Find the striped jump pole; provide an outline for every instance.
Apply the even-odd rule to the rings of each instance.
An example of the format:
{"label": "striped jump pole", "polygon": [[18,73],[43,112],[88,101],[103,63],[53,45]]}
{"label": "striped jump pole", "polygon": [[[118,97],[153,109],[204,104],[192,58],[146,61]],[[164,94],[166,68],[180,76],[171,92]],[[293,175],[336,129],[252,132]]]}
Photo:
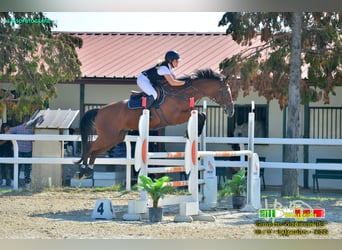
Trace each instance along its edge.
{"label": "striped jump pole", "polygon": [[[148,161],[151,159],[171,159],[184,158],[185,163],[184,172],[189,175],[190,173],[189,182],[191,185],[189,185],[188,190],[191,194],[196,194],[198,192],[196,183],[192,184],[192,182],[198,179],[197,169],[198,171],[197,154],[198,150],[197,145],[198,144],[197,137],[197,122],[198,124],[197,110],[191,110],[191,116],[188,122],[188,134],[189,138],[186,142],[185,148],[185,152],[148,152],[148,146],[149,142],[148,138],[149,132],[149,110],[144,109],[139,122],[139,136],[136,143],[135,158],[135,170],[139,172],[139,176],[142,175],[147,176],[148,173],[159,173],[163,172],[163,168],[154,168],[150,171],[151,168],[148,168]],[[178,169],[172,168],[168,168],[168,172],[179,172],[179,167]],[[194,167],[197,171],[193,171]],[[191,171],[194,173],[190,174]]]}
{"label": "striped jump pole", "polygon": [[[150,120],[149,110],[144,109],[139,121],[139,136],[136,143],[135,158],[135,170],[139,172],[139,176],[142,175],[147,176],[148,173],[159,173],[184,172],[189,175],[189,179],[186,181],[173,181],[168,183],[168,185],[177,187],[188,186],[189,195],[173,197],[166,197],[160,200],[160,206],[169,205],[180,204],[180,216],[184,216],[199,215],[199,203],[198,184],[205,184],[204,180],[198,180],[198,142],[197,138],[198,122],[198,114],[197,110],[192,110],[188,123],[188,138],[185,147],[185,152],[148,152],[149,136],[149,118]],[[146,192],[142,192],[139,201],[129,201],[129,214],[139,214],[147,212],[147,206],[148,198]],[[160,165],[164,161],[170,163],[171,159],[176,159],[179,158],[184,158],[184,167],[177,166],[175,167],[157,167],[159,168],[148,167],[149,160],[160,159]],[[194,107],[194,101],[192,98],[192,104]],[[180,160],[174,160],[175,162]]]}

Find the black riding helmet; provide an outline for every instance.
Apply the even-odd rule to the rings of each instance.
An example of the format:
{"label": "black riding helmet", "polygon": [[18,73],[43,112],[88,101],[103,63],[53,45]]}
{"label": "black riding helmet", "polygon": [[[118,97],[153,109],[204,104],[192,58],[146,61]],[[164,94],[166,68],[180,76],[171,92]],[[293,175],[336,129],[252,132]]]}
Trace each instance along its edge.
{"label": "black riding helmet", "polygon": [[179,53],[177,51],[173,50],[169,51],[165,54],[165,61],[170,63],[174,60],[179,60],[180,58]]}

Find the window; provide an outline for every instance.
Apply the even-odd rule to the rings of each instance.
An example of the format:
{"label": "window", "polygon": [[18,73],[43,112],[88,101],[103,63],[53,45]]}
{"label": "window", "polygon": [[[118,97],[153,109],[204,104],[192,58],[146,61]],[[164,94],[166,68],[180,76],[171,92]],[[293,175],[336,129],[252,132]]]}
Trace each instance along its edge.
{"label": "window", "polygon": [[[224,111],[218,106],[211,105],[207,107],[207,115],[206,132],[207,136],[214,137],[234,137],[234,130],[236,135],[237,136],[244,137],[248,137],[248,115],[252,107],[248,104],[249,105],[235,105],[235,113],[233,117],[229,118],[225,115]],[[261,104],[259,105],[255,105],[255,137],[268,137],[268,105]],[[202,113],[203,109],[201,105],[196,108]]]}
{"label": "window", "polygon": [[338,139],[342,139],[342,107],[308,107],[308,118],[305,122],[305,133],[307,138],[317,138]]}
{"label": "window", "polygon": [[[235,114],[232,118],[228,120],[228,136],[239,137],[248,137],[248,120],[249,112],[251,112],[251,105],[247,105],[235,105]],[[254,137],[268,137],[268,105],[255,105],[255,130]]]}

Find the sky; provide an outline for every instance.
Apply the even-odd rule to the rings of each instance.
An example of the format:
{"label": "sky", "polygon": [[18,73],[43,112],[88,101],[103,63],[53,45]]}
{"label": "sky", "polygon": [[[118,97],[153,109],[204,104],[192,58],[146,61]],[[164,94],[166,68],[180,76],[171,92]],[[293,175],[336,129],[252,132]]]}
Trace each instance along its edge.
{"label": "sky", "polygon": [[81,32],[225,32],[225,27],[218,27],[218,23],[225,12],[45,12],[46,16],[57,23],[57,28],[54,28],[53,31],[65,31],[72,32],[76,31]]}

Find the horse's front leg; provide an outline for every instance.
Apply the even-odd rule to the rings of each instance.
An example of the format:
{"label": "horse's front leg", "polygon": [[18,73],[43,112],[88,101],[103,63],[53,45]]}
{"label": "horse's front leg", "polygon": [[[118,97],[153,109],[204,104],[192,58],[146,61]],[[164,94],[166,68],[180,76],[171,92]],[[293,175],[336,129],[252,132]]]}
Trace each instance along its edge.
{"label": "horse's front leg", "polygon": [[[203,113],[198,113],[198,136],[200,136],[202,134],[206,119],[206,115]],[[187,129],[184,135],[185,138],[189,138],[188,136],[188,132]]]}
{"label": "horse's front leg", "polygon": [[198,136],[200,136],[202,134],[203,130],[206,120],[206,114],[204,113],[198,113]]}

